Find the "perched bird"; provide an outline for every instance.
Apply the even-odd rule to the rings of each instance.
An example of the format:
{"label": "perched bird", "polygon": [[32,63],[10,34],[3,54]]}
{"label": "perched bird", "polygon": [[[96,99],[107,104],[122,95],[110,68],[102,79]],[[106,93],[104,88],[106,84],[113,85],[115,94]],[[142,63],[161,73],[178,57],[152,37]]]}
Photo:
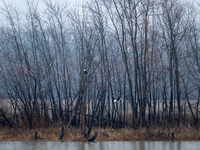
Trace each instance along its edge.
{"label": "perched bird", "polygon": [[85,68],[84,70],[84,74],[88,74],[87,70]]}
{"label": "perched bird", "polygon": [[112,101],[116,102],[122,99],[121,97],[114,96],[113,98],[115,99]]}

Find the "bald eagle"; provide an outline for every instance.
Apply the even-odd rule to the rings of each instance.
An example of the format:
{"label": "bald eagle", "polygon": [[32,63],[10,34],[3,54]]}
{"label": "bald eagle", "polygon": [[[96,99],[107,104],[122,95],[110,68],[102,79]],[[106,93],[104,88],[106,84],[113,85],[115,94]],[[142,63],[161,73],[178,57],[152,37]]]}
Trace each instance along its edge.
{"label": "bald eagle", "polygon": [[121,97],[113,96],[113,97],[114,100],[112,101],[116,102],[122,99]]}
{"label": "bald eagle", "polygon": [[88,74],[87,70],[85,68],[84,70],[84,74]]}

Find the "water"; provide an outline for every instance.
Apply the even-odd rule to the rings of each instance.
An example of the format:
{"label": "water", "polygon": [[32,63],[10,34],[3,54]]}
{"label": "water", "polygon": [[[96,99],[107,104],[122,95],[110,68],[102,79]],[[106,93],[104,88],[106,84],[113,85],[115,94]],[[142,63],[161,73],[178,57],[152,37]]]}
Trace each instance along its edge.
{"label": "water", "polygon": [[0,150],[162,150],[190,150],[199,150],[200,146],[200,142],[198,141],[187,142],[185,141],[181,142],[181,141],[174,142],[168,141],[145,141],[125,142],[97,142],[93,143],[83,142],[36,142],[30,141],[32,142],[26,142],[9,141],[5,142],[0,142]]}

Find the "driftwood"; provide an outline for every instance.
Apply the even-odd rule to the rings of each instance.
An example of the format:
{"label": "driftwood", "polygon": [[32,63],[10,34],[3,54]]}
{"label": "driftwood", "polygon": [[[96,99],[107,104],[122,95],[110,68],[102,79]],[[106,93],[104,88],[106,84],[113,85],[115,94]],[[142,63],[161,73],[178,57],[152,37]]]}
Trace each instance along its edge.
{"label": "driftwood", "polygon": [[172,141],[174,141],[174,133],[172,132],[171,142]]}
{"label": "driftwood", "polygon": [[38,139],[37,132],[38,131],[35,131],[35,135],[34,139]]}
{"label": "driftwood", "polygon": [[62,127],[60,137],[59,139],[63,139],[64,135],[64,128],[62,123]]}
{"label": "driftwood", "polygon": [[94,136],[92,138],[88,139],[88,142],[94,142],[94,140],[95,140],[97,136],[97,132],[95,132]]}

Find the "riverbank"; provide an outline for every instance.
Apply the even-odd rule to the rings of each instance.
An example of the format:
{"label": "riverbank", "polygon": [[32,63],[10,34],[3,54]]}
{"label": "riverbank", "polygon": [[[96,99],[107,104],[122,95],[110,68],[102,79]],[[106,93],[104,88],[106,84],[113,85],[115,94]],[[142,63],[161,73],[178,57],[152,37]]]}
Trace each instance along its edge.
{"label": "riverbank", "polygon": [[[91,137],[96,132],[98,133],[97,137],[95,141],[139,141],[143,140],[148,141],[167,141],[171,140],[192,141],[190,140],[199,141],[200,139],[200,130],[197,130],[193,128],[184,128],[186,127],[179,129],[170,129],[170,133],[168,129],[166,129],[150,128],[149,130],[145,128],[134,130],[136,129],[127,129],[129,128],[121,129],[108,129],[94,128],[91,133]],[[19,130],[1,128],[0,131],[0,141],[27,141],[36,140],[34,139],[35,135],[35,132],[37,132],[37,140],[44,141],[60,141],[59,139],[61,131],[61,128],[36,129],[28,130],[30,129],[17,129]],[[88,141],[83,136],[80,129],[77,129],[73,128],[66,131],[66,129],[62,141]],[[172,135],[173,133],[174,137]]]}

